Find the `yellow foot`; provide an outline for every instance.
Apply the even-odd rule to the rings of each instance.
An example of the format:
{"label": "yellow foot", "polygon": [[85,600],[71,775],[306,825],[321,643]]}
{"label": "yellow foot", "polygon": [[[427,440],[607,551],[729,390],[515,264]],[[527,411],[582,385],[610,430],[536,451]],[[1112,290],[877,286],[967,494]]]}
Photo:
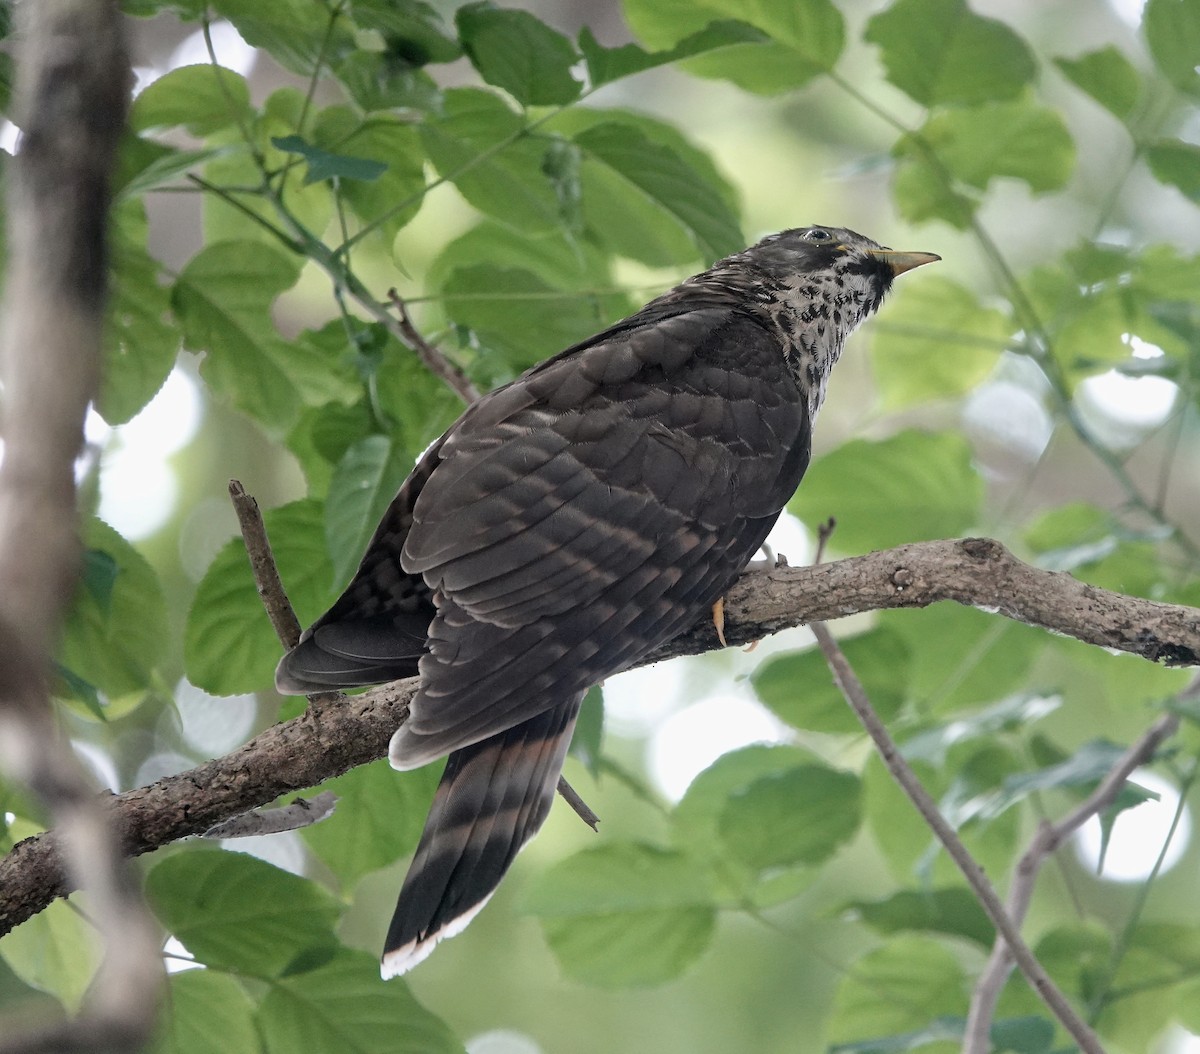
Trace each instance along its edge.
{"label": "yellow foot", "polygon": [[712,605],[712,619],[719,641],[723,647],[729,647],[724,632],[724,597],[722,596]]}

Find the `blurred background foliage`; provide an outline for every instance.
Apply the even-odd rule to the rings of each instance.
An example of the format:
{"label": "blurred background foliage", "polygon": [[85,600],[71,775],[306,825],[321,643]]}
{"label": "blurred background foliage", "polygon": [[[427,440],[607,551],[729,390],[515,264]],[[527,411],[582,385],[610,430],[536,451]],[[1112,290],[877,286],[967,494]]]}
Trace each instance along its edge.
{"label": "blurred background foliage", "polygon": [[[62,721],[104,784],[124,790],[224,752],[303,705],[269,690],[279,648],[256,596],[224,487],[238,477],[263,505],[282,574],[302,622],[319,614],[351,573],[367,536],[414,459],[463,406],[395,335],[393,286],[425,336],[481,390],[498,384],[765,232],[816,222],[851,226],[891,246],[939,252],[945,263],[906,279],[839,365],[816,435],[816,460],[772,543],[794,563],[811,558],[812,528],[833,514],[837,554],[971,532],[994,535],[1035,563],[1138,596],[1200,605],[1200,119],[1200,2],[1191,0],[904,0],[864,3],[828,0],[544,0],[524,5],[368,0],[123,0],[134,44],[137,92],[119,174],[107,371],[78,470],[88,517],[86,575],[59,656]],[[331,782],[342,801],[332,820],[255,844],[179,845],[142,862],[172,971],[160,1051],[470,1051],[474,1054],[954,1049],[991,928],[856,728],[802,630],[745,653],[725,653],[614,677],[588,706],[567,774],[604,819],[599,838],[559,807],[485,912],[406,981],[378,982],[374,957],[437,772],[393,773],[381,761]],[[836,627],[879,709],[971,848],[1002,886],[1039,817],[1062,815],[1187,683],[1187,674],[1059,639],[982,612],[945,606],[850,619]],[[1159,795],[1065,851],[1041,879],[1026,935],[1113,1051],[1200,1051],[1200,854],[1190,838],[1198,737],[1190,723],[1141,783]],[[0,942],[0,1006],[76,1006],[95,965],[85,913],[61,901]],[[995,1048],[1030,1053],[1069,1049],[1018,976],[1002,997]],[[39,815],[18,793],[0,788],[5,845],[39,828]]]}

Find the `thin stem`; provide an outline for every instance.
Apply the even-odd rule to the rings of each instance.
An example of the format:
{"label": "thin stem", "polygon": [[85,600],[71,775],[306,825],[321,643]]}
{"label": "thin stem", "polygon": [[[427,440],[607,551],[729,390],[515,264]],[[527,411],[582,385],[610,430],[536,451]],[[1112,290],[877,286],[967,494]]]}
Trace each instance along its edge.
{"label": "thin stem", "polygon": [[198,187],[216,196],[268,232],[290,251],[300,255],[306,255],[304,247],[299,241],[289,237],[286,233],[222,188],[193,173],[189,173],[186,178]]}

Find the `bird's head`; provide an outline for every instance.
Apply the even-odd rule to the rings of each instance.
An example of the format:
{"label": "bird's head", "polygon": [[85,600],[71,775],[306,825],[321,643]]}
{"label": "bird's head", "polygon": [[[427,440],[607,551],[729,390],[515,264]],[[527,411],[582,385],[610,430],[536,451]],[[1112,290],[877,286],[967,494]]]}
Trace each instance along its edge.
{"label": "bird's head", "polygon": [[[923,264],[940,260],[937,255],[924,252],[895,251],[849,229],[815,225],[791,229],[769,236],[733,258],[768,276],[774,282],[792,289],[803,289],[816,283],[819,291],[827,288],[834,293],[841,292],[864,306],[863,316],[876,309],[897,276]],[[808,294],[814,298],[819,292],[815,290]]]}
{"label": "bird's head", "polygon": [[854,231],[842,228],[816,225],[782,231],[719,263],[714,271],[740,272],[752,295],[784,337],[789,366],[808,393],[811,412],[814,416],[824,398],[827,380],[849,333],[879,306],[898,274],[941,258],[926,252],[893,251]]}

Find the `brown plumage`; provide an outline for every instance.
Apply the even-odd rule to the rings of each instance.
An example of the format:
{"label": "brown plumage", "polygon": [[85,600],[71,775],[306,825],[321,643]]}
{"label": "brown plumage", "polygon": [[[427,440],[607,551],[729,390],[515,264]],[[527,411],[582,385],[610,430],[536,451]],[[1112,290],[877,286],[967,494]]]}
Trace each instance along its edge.
{"label": "brown plumage", "polygon": [[403,972],[424,958],[438,940],[459,931],[486,902],[521,846],[537,831],[549,810],[582,696],[591,685],[629,666],[709,612],[761,545],[809,464],[811,427],[848,332],[879,306],[895,275],[938,257],[920,253],[894,253],[847,229],[813,227],[782,232],[714,265],[594,337],[575,345],[478,401],[426,452],[386,513],[345,593],[278,664],[277,685],[283,692],[304,693],[422,675],[408,721],[394,735],[389,755],[395,768],[409,769],[450,756],[385,942],[384,976]]}

